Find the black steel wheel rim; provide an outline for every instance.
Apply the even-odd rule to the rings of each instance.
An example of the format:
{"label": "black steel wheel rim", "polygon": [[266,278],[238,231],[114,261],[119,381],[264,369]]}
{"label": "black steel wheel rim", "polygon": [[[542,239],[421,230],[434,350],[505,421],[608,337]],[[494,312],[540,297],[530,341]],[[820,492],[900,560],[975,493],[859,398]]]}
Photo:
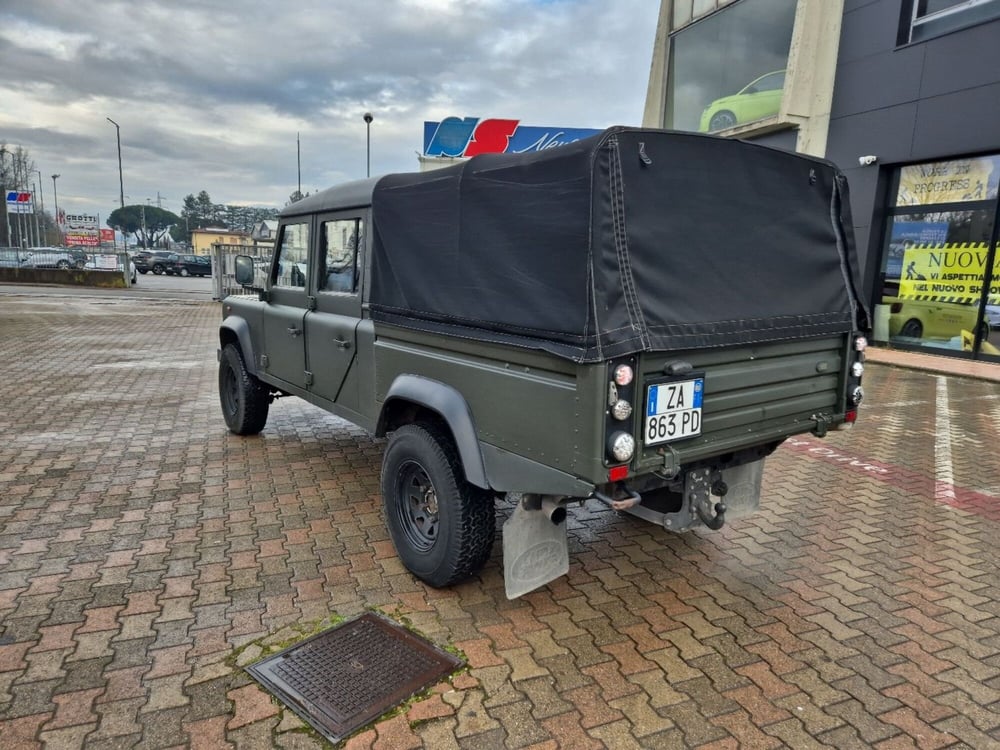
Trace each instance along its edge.
{"label": "black steel wheel rim", "polygon": [[426,470],[417,462],[410,460],[403,464],[398,471],[396,485],[395,512],[399,525],[408,545],[422,553],[431,549],[438,538],[439,524],[438,502],[435,488]]}
{"label": "black steel wheel rim", "polygon": [[222,395],[223,403],[227,414],[231,416],[236,414],[238,410],[239,400],[239,386],[236,374],[232,365],[227,364],[224,369]]}

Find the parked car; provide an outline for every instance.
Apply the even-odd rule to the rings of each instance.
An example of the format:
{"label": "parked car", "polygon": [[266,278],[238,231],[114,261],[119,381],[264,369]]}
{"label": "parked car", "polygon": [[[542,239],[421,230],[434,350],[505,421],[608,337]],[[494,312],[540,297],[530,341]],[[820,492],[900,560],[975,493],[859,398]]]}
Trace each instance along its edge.
{"label": "parked car", "polygon": [[207,256],[191,255],[178,255],[176,260],[172,261],[170,265],[166,267],[166,274],[185,276],[208,276],[212,274],[211,258]]}
{"label": "parked car", "polygon": [[86,253],[80,250],[50,247],[40,247],[36,248],[30,248],[23,254],[22,267],[70,269],[74,268],[81,269],[85,267],[88,257]]}
{"label": "parked car", "polygon": [[13,247],[2,247],[0,250],[0,268],[16,268],[22,266],[25,259],[23,252],[19,248]]}
{"label": "parked car", "polygon": [[161,275],[167,272],[168,266],[172,265],[178,256],[174,253],[167,251],[142,251],[137,253],[133,256],[138,272],[144,274],[150,271],[157,275]]}
{"label": "parked car", "polygon": [[699,131],[704,132],[714,132],[777,114],[779,110],[785,81],[785,71],[781,70],[768,73],[755,79],[735,94],[714,100],[702,113]]}
{"label": "parked car", "polygon": [[[962,331],[974,332],[976,327],[979,309],[977,305],[924,300],[914,300],[888,297],[883,301],[890,305],[889,336],[894,337],[936,339],[950,339],[961,335]],[[988,336],[989,324],[984,322],[984,334]]]}

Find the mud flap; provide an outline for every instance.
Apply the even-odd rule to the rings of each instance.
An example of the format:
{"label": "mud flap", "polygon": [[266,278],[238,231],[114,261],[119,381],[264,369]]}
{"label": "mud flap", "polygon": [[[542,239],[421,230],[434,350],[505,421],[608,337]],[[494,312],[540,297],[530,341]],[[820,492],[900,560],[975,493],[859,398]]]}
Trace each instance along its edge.
{"label": "mud flap", "polygon": [[514,599],[568,573],[569,569],[568,541],[565,523],[554,523],[543,510],[527,510],[519,497],[512,515],[503,525],[502,531],[505,587],[507,599]]}

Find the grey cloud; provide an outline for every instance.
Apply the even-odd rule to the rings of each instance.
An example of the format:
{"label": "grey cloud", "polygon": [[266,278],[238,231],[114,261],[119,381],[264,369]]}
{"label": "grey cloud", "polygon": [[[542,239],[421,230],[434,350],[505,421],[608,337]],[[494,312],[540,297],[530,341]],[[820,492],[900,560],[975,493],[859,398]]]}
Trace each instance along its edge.
{"label": "grey cloud", "polygon": [[[0,141],[21,142],[46,169],[69,171],[64,165],[86,164],[88,172],[74,181],[103,200],[118,193],[114,131],[103,119],[110,115],[122,125],[126,193],[168,195],[178,207],[183,196],[206,188],[216,201],[282,204],[295,185],[295,136],[303,133],[303,189],[321,189],[332,182],[363,176],[365,127],[359,116],[368,108],[377,114],[372,129],[372,172],[415,170],[423,121],[451,114],[514,117],[527,124],[580,127],[640,122],[659,4],[645,0],[558,0],[466,0],[452,13],[438,13],[406,0],[355,2],[305,0],[294,5],[213,0],[134,2],[38,0],[0,11],[0,54],[8,65],[0,96],[17,102],[0,115]],[[278,131],[266,146],[250,150],[240,145],[247,111],[264,118]],[[35,114],[54,106],[68,113],[61,118]],[[172,117],[153,116],[167,109]]]}

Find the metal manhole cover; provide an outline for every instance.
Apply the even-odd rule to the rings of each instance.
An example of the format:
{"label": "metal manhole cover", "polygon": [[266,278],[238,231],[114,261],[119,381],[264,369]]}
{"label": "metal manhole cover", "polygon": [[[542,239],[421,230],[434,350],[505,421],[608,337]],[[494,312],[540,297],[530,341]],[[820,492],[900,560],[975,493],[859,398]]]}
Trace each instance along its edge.
{"label": "metal manhole cover", "polygon": [[463,662],[389,620],[370,612],[307,639],[247,668],[252,677],[332,742],[336,743],[420,690],[429,686],[462,666]]}

